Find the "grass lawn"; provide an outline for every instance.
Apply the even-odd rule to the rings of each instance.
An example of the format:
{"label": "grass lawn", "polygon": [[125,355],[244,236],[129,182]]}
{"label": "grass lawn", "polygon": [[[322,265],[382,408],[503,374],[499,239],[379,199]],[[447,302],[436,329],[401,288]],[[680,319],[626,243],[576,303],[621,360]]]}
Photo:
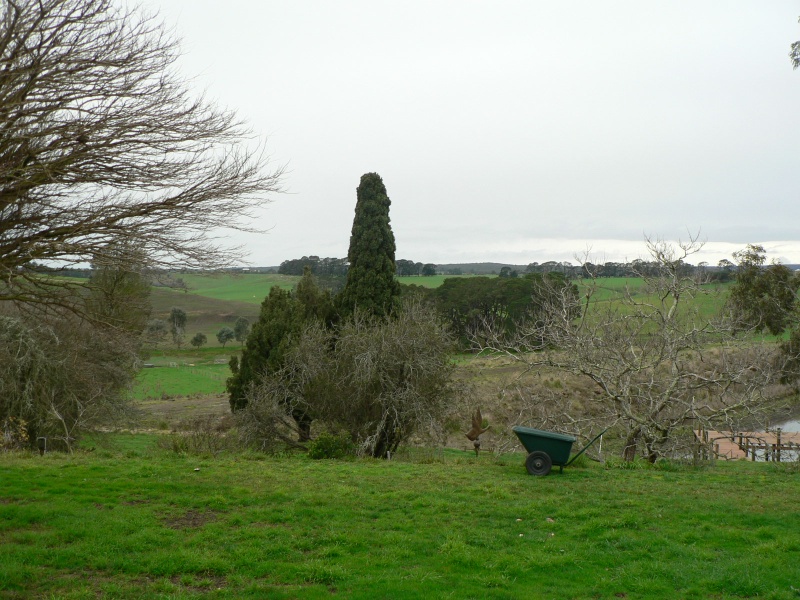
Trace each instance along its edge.
{"label": "grass lawn", "polygon": [[797,527],[800,472],[796,467],[746,463],[719,463],[715,468],[605,469],[595,464],[542,478],[527,476],[519,454],[500,459],[454,452],[428,464],[394,461],[312,461],[303,456],[278,458],[250,455],[209,459],[172,455],[160,450],[126,450],[123,454],[100,449],[93,453],[73,455],[0,454],[0,594],[1,598],[331,598],[505,598],[659,598],[797,598],[800,585],[800,531]]}

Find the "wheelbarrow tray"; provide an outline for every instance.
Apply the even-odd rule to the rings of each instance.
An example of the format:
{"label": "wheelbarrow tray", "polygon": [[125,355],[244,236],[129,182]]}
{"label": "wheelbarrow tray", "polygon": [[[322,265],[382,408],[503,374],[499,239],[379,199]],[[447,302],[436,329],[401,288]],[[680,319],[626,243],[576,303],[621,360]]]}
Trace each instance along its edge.
{"label": "wheelbarrow tray", "polygon": [[532,428],[520,426],[514,426],[512,429],[529,454],[536,451],[544,452],[550,456],[553,465],[562,467],[568,464],[572,446],[577,438],[571,436],[558,433],[539,430]]}

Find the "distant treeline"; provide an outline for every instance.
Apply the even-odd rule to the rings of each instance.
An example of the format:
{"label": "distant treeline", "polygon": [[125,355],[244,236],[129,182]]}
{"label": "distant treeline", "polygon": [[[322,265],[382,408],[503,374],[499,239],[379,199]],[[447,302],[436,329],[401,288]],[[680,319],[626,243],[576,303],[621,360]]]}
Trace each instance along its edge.
{"label": "distant treeline", "polygon": [[[657,263],[638,260],[627,262],[609,262],[598,264],[588,262],[583,265],[574,265],[569,262],[548,261],[543,263],[533,262],[526,266],[497,263],[472,263],[439,265],[398,258],[396,262],[396,272],[399,277],[445,275],[497,275],[501,278],[516,278],[532,273],[558,273],[571,280],[593,277],[639,277],[657,274]],[[348,268],[347,258],[304,256],[305,257],[283,261],[277,269],[278,274],[302,276],[307,265],[313,274],[327,283],[326,287],[336,289],[340,286],[335,279],[346,276]],[[735,279],[736,265],[724,258],[715,266],[704,264],[695,265],[680,262],[680,271],[686,276],[702,275],[709,280],[722,282]],[[35,263],[29,263],[26,268],[32,271],[68,277],[89,278],[93,272],[91,268],[54,268]],[[154,270],[150,272],[155,286],[174,287],[183,287],[183,282],[168,271]],[[233,269],[238,272],[269,272],[275,268]],[[787,265],[790,269],[798,265]]]}
{"label": "distant treeline", "polygon": [[[657,274],[658,265],[654,262],[649,262],[638,259],[630,262],[607,262],[602,264],[586,263],[582,265],[574,265],[569,262],[548,261],[543,263],[533,262],[524,267],[517,265],[505,265],[501,263],[482,263],[458,265],[439,265],[398,258],[396,262],[396,271],[398,276],[418,276],[480,274],[495,274],[502,278],[516,278],[532,273],[559,273],[570,280],[591,277],[637,277]],[[346,275],[348,267],[347,258],[321,258],[315,255],[283,261],[277,271],[281,274],[301,276],[307,266],[317,277],[341,277]],[[710,266],[703,263],[697,266],[680,262],[680,271],[687,276],[703,274],[711,280],[722,281],[730,280],[734,277],[736,266],[729,261],[723,260],[716,266]]]}
{"label": "distant treeline", "polygon": [[[549,261],[541,264],[536,262],[531,263],[525,268],[525,273],[560,273],[570,279],[579,279],[593,277],[629,277],[658,276],[658,263],[638,259],[630,262],[609,262],[598,264],[588,262],[581,265],[574,265],[568,262]],[[696,266],[682,261],[678,261],[678,272],[684,276],[690,276],[703,275],[710,280],[719,281],[726,281],[735,278],[736,265],[727,260],[723,260],[716,266],[710,266],[704,263]],[[512,271],[510,277],[514,276]]]}
{"label": "distant treeline", "polygon": [[[334,258],[330,257],[322,258],[315,256],[305,256],[298,259],[285,260],[280,266],[277,273],[287,275],[302,275],[306,267],[310,267],[312,274],[320,277],[333,277],[346,275],[348,267],[347,258]],[[397,276],[432,276],[437,274],[436,264],[429,263],[425,264],[399,258],[396,262]],[[461,273],[448,273],[452,275]]]}

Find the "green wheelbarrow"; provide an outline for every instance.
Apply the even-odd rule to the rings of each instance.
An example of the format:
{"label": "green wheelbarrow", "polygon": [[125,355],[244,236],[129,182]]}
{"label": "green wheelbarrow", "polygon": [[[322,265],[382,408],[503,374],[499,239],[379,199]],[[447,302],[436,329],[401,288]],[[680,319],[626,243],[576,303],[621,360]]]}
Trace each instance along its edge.
{"label": "green wheelbarrow", "polygon": [[570,455],[575,437],[559,433],[544,431],[522,426],[513,426],[512,430],[517,436],[528,453],[525,463],[526,468],[529,474],[539,476],[544,476],[550,473],[553,465],[559,466],[563,474],[563,467],[570,464],[580,456],[598,439],[608,430],[604,430],[593,439],[582,449],[570,459]]}

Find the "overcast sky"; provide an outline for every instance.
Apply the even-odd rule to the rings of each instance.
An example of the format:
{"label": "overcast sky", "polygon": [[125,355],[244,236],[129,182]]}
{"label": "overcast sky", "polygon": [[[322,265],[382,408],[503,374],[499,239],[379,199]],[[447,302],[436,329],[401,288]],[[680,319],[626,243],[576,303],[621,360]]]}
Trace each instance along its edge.
{"label": "overcast sky", "polygon": [[589,250],[595,262],[645,257],[644,236],[683,241],[699,232],[706,250],[689,262],[715,262],[748,243],[763,243],[773,259],[800,264],[800,71],[794,72],[787,56],[791,42],[800,39],[800,0],[570,1],[368,0],[145,0],[182,37],[180,70],[216,101],[237,111],[264,140],[275,164],[288,164],[285,189],[262,215],[260,225],[271,232],[246,239],[252,265],[272,265],[304,255],[344,257],[347,252],[359,178],[366,171],[381,174],[392,202],[390,215],[399,257],[424,262],[505,262],[517,264],[573,259]]}

